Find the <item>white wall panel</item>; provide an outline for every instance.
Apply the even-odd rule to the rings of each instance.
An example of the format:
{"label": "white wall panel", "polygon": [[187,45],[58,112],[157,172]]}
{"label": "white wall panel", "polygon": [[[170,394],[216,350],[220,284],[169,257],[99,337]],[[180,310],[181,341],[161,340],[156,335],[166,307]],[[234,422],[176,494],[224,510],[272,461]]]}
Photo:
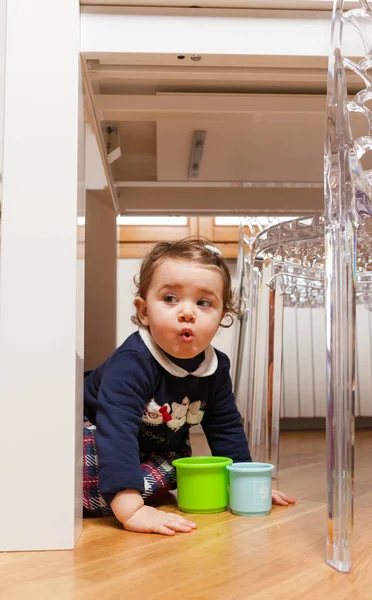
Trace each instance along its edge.
{"label": "white wall panel", "polygon": [[287,307],[284,311],[283,336],[283,376],[284,398],[282,415],[288,418],[296,417],[300,416],[299,374],[298,369],[298,350],[297,327],[296,321],[294,313],[295,309]]}
{"label": "white wall panel", "polygon": [[371,352],[372,344],[372,323],[371,312],[362,305],[357,307],[357,320],[356,324],[357,330],[356,335],[357,363],[356,386],[357,386],[356,403],[357,414],[364,416],[372,416],[372,356]]}
{"label": "white wall panel", "polygon": [[84,121],[79,52],[80,18],[78,0],[65,0],[61,6],[52,6],[48,0],[7,0],[7,7],[4,156],[0,306],[0,402],[1,424],[0,446],[1,466],[0,521],[0,550],[39,550],[73,548],[82,529],[82,452],[83,312],[84,267],[78,258],[77,216],[84,216]]}
{"label": "white wall panel", "polygon": [[315,412],[313,372],[312,332],[311,325],[311,309],[307,308],[294,308],[297,327],[297,343],[299,378],[300,410],[300,417],[313,417]]}
{"label": "white wall panel", "polygon": [[[6,0],[0,0],[0,203],[1,201],[1,197],[3,166],[3,137],[4,115],[5,82],[5,50],[6,28]],[[0,232],[0,241],[1,239],[1,230]]]}
{"label": "white wall panel", "polygon": [[325,312],[323,308],[311,309],[312,327],[313,343],[312,342],[313,352],[314,385],[315,405],[315,416],[320,417],[326,417],[326,343],[325,320]]}

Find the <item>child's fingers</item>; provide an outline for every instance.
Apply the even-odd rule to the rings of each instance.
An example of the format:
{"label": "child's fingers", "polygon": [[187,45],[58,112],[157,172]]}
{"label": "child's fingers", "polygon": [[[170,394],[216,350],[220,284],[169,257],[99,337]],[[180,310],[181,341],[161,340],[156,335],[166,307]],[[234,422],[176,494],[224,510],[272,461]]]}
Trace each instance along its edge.
{"label": "child's fingers", "polygon": [[284,499],[279,496],[273,494],[272,499],[272,503],[276,505],[287,506],[288,506],[288,502],[284,500]]}
{"label": "child's fingers", "polygon": [[167,526],[175,531],[182,532],[188,532],[192,531],[193,528],[185,521],[186,522],[182,522],[175,520],[169,520],[171,521],[167,522]]}
{"label": "child's fingers", "polygon": [[165,526],[166,525],[157,524],[159,525],[154,526],[153,531],[153,533],[161,534],[162,535],[172,536],[175,534],[175,530]]}
{"label": "child's fingers", "polygon": [[154,532],[159,533],[163,533],[169,536],[169,531],[178,532],[183,532],[187,533],[191,531],[196,528],[196,524],[175,513],[169,513],[162,511],[157,511],[156,520],[154,524]]}
{"label": "child's fingers", "polygon": [[296,500],[292,497],[290,497],[283,493],[278,490],[273,490],[272,495],[272,500],[273,504],[279,505],[286,506],[289,504],[294,504]]}
{"label": "child's fingers", "polygon": [[281,493],[281,496],[279,496],[289,504],[295,504],[295,499],[294,497],[290,497],[285,494]]}
{"label": "child's fingers", "polygon": [[197,527],[196,523],[182,516],[175,513],[162,512],[167,520],[170,519],[176,523],[179,523],[191,528],[191,529],[195,529]]}
{"label": "child's fingers", "polygon": [[124,524],[126,530],[147,533],[155,533],[163,535],[172,536],[176,532],[183,532],[187,533],[196,528],[196,524],[193,522],[177,514],[158,510],[153,507],[144,505],[137,510]]}

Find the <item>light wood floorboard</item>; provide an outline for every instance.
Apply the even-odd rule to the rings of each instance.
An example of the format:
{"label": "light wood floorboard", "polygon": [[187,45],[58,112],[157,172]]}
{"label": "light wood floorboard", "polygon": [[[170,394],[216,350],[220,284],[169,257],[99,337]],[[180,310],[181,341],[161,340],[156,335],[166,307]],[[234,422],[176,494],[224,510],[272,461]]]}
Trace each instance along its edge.
{"label": "light wood floorboard", "polygon": [[[325,441],[324,432],[283,432],[281,439],[280,489],[296,496],[297,504],[289,508],[274,507],[270,515],[262,518],[238,517],[226,512],[215,515],[194,515],[199,528],[190,534],[180,534],[170,537],[125,532],[113,518],[85,520],[83,535],[74,551],[0,553],[0,600],[46,599],[61,600],[85,600],[93,597],[102,600],[164,600],[327,599],[372,599],[372,482],[371,475],[372,431],[357,432],[355,523],[353,541],[353,567],[350,574],[339,574],[325,564],[326,509],[325,498]],[[203,436],[193,436],[194,454],[205,454],[207,450]],[[175,510],[175,505],[170,503],[164,510]]]}

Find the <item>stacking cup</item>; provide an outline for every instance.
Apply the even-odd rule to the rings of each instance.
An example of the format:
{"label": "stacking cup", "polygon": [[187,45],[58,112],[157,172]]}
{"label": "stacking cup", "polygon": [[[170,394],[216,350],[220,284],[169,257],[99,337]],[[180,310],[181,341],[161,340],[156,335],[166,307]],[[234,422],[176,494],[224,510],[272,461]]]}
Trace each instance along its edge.
{"label": "stacking cup", "polygon": [[176,467],[177,477],[177,488],[178,506],[181,511],[191,513],[217,513],[226,510],[228,505],[228,475],[226,467],[232,464],[232,460],[224,457],[208,456],[200,456],[198,457],[188,457],[175,459],[171,464]]}
{"label": "stacking cup", "polygon": [[271,512],[272,498],[272,483],[271,476],[274,466],[267,463],[248,462],[246,463],[237,463],[227,466],[229,473],[229,503],[231,512],[237,515],[246,516],[262,516],[267,515]]}

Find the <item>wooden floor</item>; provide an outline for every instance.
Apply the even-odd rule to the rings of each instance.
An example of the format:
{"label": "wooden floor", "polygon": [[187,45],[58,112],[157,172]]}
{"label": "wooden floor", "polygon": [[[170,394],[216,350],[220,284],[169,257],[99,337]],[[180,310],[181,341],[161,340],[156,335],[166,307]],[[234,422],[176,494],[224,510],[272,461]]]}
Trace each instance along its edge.
{"label": "wooden floor", "polygon": [[[281,435],[281,464],[280,489],[296,496],[296,506],[286,508],[274,507],[270,516],[258,518],[237,517],[226,512],[215,515],[195,515],[198,529],[190,534],[177,534],[171,537],[126,532],[111,518],[84,521],[83,535],[74,551],[0,553],[0,600],[46,599],[57,600],[85,600],[95,598],[99,600],[167,600],[324,599],[372,599],[372,479],[371,475],[372,431],[357,432],[355,522],[353,548],[353,568],[350,574],[340,574],[325,564],[326,509],[325,500],[325,457],[324,434],[320,432],[288,432]],[[200,436],[194,445],[194,454],[205,454],[204,439]],[[176,509],[171,505],[165,509]]]}

